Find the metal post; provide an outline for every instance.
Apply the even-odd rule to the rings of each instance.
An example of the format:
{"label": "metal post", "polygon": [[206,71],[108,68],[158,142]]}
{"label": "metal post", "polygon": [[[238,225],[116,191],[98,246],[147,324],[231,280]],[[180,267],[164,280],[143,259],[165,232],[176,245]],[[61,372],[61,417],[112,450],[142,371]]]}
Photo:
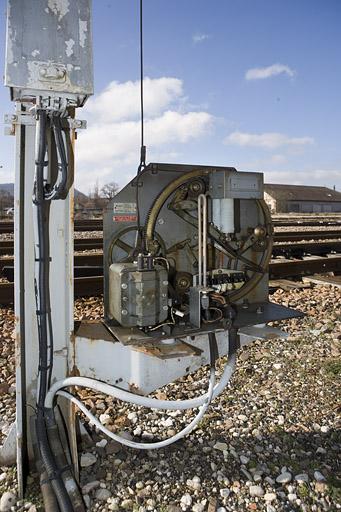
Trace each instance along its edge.
{"label": "metal post", "polygon": [[[17,459],[19,494],[23,495],[28,461],[33,459],[33,452],[30,419],[33,414],[36,403],[36,394],[38,359],[38,338],[37,334],[34,277],[34,268],[35,264],[32,195],[35,166],[35,122],[33,117],[25,111],[25,107],[18,103],[15,126],[16,140],[15,189],[15,307],[16,329],[16,359],[17,363],[16,378],[17,393],[16,402],[17,414],[16,419]],[[51,207],[50,237],[53,242],[51,246],[51,271],[50,275],[52,318],[54,333],[54,379],[64,378],[68,373],[68,353],[70,341],[73,333],[73,188],[72,186],[66,201],[54,201]],[[69,144],[70,168],[73,173],[73,146]]]}

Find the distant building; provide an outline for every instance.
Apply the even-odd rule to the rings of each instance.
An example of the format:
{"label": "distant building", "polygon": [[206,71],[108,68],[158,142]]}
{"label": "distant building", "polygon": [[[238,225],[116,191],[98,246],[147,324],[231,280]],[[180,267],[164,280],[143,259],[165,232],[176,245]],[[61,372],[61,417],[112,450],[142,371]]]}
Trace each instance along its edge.
{"label": "distant building", "polygon": [[341,193],[335,190],[326,187],[276,184],[264,184],[264,198],[272,213],[287,213],[291,212],[300,213],[330,213],[341,212]]}

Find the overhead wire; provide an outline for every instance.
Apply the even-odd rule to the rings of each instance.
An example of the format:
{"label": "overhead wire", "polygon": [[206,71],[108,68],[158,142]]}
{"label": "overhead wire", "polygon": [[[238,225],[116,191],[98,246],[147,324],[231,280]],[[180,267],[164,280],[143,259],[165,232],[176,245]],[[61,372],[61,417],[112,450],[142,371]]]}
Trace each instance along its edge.
{"label": "overhead wire", "polygon": [[141,242],[141,249],[143,253],[145,250],[145,243],[144,230],[141,226],[141,220],[139,199],[140,177],[141,174],[146,165],[146,147],[144,143],[144,64],[143,41],[143,0],[139,0],[139,36],[140,62],[140,159],[137,171],[137,177],[135,182],[136,190],[136,206],[137,228],[137,235],[135,245],[138,246],[140,240]]}

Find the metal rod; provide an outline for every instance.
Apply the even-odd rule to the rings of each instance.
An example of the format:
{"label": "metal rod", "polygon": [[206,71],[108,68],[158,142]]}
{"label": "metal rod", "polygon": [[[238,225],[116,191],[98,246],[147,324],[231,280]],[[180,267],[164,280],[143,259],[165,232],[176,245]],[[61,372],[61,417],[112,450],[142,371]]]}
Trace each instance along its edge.
{"label": "metal rod", "polygon": [[202,287],[202,225],[201,204],[201,195],[199,195],[198,200],[198,268],[199,272],[198,285]]}
{"label": "metal rod", "polygon": [[198,198],[198,249],[199,271],[199,286],[207,287],[207,198],[204,194],[200,194]]}

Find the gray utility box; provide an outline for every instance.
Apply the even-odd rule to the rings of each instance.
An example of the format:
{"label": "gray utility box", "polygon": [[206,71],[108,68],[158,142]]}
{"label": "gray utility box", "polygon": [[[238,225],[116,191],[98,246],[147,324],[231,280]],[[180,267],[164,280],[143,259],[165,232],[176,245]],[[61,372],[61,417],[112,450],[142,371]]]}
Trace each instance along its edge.
{"label": "gray utility box", "polygon": [[93,72],[91,18],[91,0],[8,0],[7,15],[7,34],[5,76],[5,85],[11,88],[11,99],[20,101],[37,96],[47,97],[51,96],[64,98],[72,101],[75,106],[83,105],[88,96],[93,94]]}
{"label": "gray utility box", "polygon": [[153,326],[166,320],[168,316],[168,277],[167,272],[162,266],[157,266],[152,270],[137,271],[137,264],[131,263],[118,263],[110,265],[109,274],[109,317],[116,320],[124,327],[134,327]]}
{"label": "gray utility box", "polygon": [[217,170],[210,175],[210,194],[213,198],[218,199],[228,198],[233,199],[263,199],[263,174],[255,172],[224,172]]}

